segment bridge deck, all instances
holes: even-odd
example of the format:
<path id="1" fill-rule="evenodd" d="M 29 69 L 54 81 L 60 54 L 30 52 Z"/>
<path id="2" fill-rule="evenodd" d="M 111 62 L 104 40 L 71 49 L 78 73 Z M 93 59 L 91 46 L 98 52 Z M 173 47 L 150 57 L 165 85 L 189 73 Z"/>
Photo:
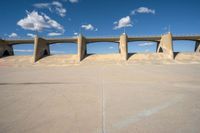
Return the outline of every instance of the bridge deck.
<path id="1" fill-rule="evenodd" d="M 88 38 L 86 38 L 86 42 L 88 43 L 103 42 L 113 42 L 118 43 L 120 39 L 119 37 L 92 37 Z M 129 38 L 128 36 L 128 42 L 137 41 L 152 41 L 156 42 L 160 41 L 161 37 L 162 36 L 144 36 L 138 37 L 134 36 L 130 36 Z M 77 38 L 44 38 L 47 42 L 48 44 L 61 43 L 75 43 L 77 42 Z M 0 42 L 5 42 L 10 45 L 21 44 L 34 44 L 34 39 L 8 39 L 4 40 L 0 39 Z M 196 41 L 200 41 L 200 35 L 196 35 L 194 36 L 173 36 L 172 38 L 174 41 L 179 40 L 187 40 Z"/>

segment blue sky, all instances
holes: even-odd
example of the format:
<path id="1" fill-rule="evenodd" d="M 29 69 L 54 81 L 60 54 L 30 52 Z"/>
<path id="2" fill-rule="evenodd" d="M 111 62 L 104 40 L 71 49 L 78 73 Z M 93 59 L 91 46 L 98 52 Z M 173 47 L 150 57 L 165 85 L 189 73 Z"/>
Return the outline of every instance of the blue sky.
<path id="1" fill-rule="evenodd" d="M 159 35 L 166 33 L 170 30 L 174 35 L 183 35 L 200 34 L 199 25 L 200 27 L 200 17 L 199 10 L 200 0 L 170 0 L 166 1 L 156 0 L 57 0 L 53 1 L 47 0 L 6 0 L 1 1 L 0 8 L 1 23 L 0 38 L 30 38 L 37 32 L 40 37 L 73 37 L 80 33 L 88 37 L 97 36 L 118 36 L 124 32 L 124 27 L 127 34 L 130 36 Z M 111 43 L 96 43 L 88 45 L 88 53 L 117 53 L 118 51 L 117 44 Z M 135 42 L 133 43 L 129 43 L 129 52 L 154 52 L 156 47 L 155 44 L 148 42 Z M 51 48 L 52 53 L 59 54 L 72 53 L 76 53 L 77 46 L 74 44 L 63 44 L 59 45 L 53 44 Z M 194 47 L 194 42 L 186 41 L 181 41 L 177 42 L 174 42 L 174 51 L 193 51 Z M 32 54 L 33 49 L 33 45 L 18 45 L 14 46 L 15 54 Z"/>

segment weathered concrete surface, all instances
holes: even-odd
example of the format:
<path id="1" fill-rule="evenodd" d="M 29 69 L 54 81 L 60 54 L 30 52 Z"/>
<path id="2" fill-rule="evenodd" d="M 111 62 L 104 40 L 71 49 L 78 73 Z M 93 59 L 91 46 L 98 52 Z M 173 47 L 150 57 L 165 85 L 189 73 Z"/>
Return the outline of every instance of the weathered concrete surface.
<path id="1" fill-rule="evenodd" d="M 40 38 L 36 36 L 34 39 L 34 62 L 35 62 L 44 57 L 45 56 L 50 55 L 50 50 L 49 45 L 45 39 L 41 38 Z"/>
<path id="2" fill-rule="evenodd" d="M 196 41 L 195 47 L 195 51 L 196 53 L 200 53 L 200 41 Z"/>
<path id="3" fill-rule="evenodd" d="M 7 133 L 14 133 L 18 132 L 23 133 L 54 132 L 64 133 L 68 132 L 77 133 L 102 133 L 102 115 L 104 115 L 105 129 L 106 133 L 131 133 L 135 132 L 142 133 L 170 133 L 199 133 L 200 129 L 199 125 L 200 121 L 200 73 L 200 65 L 179 65 L 175 64 L 169 65 L 132 65 L 128 64 L 124 65 L 116 64 L 98 64 L 88 65 L 84 65 L 64 67 L 27 67 L 23 68 L 19 67 L 0 67 L 0 132 Z"/>
<path id="4" fill-rule="evenodd" d="M 78 49 L 78 60 L 80 61 L 84 59 L 87 54 L 87 50 L 86 52 L 87 49 L 86 46 L 87 48 L 86 44 L 86 40 L 84 36 L 80 35 L 79 35 L 77 39 Z"/>
<path id="5" fill-rule="evenodd" d="M 161 52 L 162 53 L 167 57 L 171 59 L 175 58 L 174 57 L 173 51 L 173 47 L 172 34 L 170 33 L 163 35 L 161 38 L 157 51 L 158 53 Z"/>
<path id="6" fill-rule="evenodd" d="M 0 57 L 11 55 L 14 55 L 13 48 L 10 44 L 9 46 L 6 41 L 0 40 Z"/>
<path id="7" fill-rule="evenodd" d="M 127 60 L 128 56 L 128 49 L 127 42 L 128 44 L 127 40 L 128 42 L 128 37 L 125 33 L 121 35 L 120 38 L 120 44 L 119 42 L 120 48 L 120 52 L 122 60 Z"/>

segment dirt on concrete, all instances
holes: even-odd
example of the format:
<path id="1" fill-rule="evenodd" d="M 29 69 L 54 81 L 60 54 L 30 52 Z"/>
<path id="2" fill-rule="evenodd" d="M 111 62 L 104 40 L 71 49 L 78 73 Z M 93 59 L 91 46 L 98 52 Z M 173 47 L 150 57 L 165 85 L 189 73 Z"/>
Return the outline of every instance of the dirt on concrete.
<path id="1" fill-rule="evenodd" d="M 20 56 L 1 58 L 0 73 L 0 132 L 5 133 L 45 133 L 43 132 L 53 133 L 57 132 L 62 133 L 147 133 L 199 133 L 200 129 L 200 68 L 199 59 L 193 59 L 189 62 L 185 60 L 178 61 L 178 55 L 176 61 L 172 61 L 160 62 L 156 60 L 145 62 L 144 60 L 134 61 L 129 60 L 125 62 L 110 59 L 105 61 L 109 57 L 104 57 L 102 61 L 93 62 L 97 59 L 98 54 L 96 57 L 92 56 L 88 57 L 81 63 L 74 63 L 69 55 L 62 58 L 59 56 L 50 56 L 42 59 L 37 63 L 33 65 L 31 62 L 31 56 Z M 64 64 L 69 61 L 69 64 Z M 189 55 L 183 55 L 188 57 Z"/>

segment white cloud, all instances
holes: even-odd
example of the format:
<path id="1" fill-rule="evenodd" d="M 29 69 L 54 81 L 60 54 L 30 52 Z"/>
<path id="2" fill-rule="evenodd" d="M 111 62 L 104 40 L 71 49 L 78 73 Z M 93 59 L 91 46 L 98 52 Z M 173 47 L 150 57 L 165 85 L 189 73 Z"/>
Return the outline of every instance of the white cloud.
<path id="1" fill-rule="evenodd" d="M 59 7 L 62 7 L 62 3 L 58 2 L 59 1 L 54 1 L 53 0 L 52 5 Z"/>
<path id="2" fill-rule="evenodd" d="M 65 52 L 63 51 L 53 51 L 55 50 L 51 51 L 51 54 L 65 54 Z"/>
<path id="3" fill-rule="evenodd" d="M 30 33 L 29 33 L 26 35 L 32 38 L 36 37 L 35 36 L 34 34 Z"/>
<path id="4" fill-rule="evenodd" d="M 78 0 L 62 0 L 66 2 L 69 1 L 71 3 L 78 3 L 80 1 Z"/>
<path id="5" fill-rule="evenodd" d="M 69 0 L 69 2 L 74 3 L 78 3 L 80 1 L 78 0 Z"/>
<path id="6" fill-rule="evenodd" d="M 152 42 L 146 42 L 144 43 L 139 44 L 137 45 L 142 47 L 145 46 L 151 46 L 155 44 Z"/>
<path id="7" fill-rule="evenodd" d="M 14 52 L 33 52 L 33 50 L 29 50 L 21 49 L 14 49 Z"/>
<path id="8" fill-rule="evenodd" d="M 19 36 L 15 33 L 10 33 L 12 34 L 8 35 L 9 38 L 14 38 Z"/>
<path id="9" fill-rule="evenodd" d="M 64 29 L 62 25 L 61 25 L 56 21 L 52 19 L 48 16 L 45 14 L 44 13 L 40 14 L 38 12 L 34 11 L 30 12 L 27 12 L 27 17 L 26 17 L 22 19 L 17 22 L 17 25 L 21 26 L 23 29 L 27 30 L 38 31 L 42 31 L 44 29 L 51 29 L 51 28 L 61 31 L 59 32 L 64 32 Z"/>
<path id="10" fill-rule="evenodd" d="M 92 24 L 84 24 L 86 25 L 82 25 L 81 28 L 84 28 L 82 29 L 93 31 L 93 30 L 97 31 L 99 29 L 95 28 L 94 27 Z"/>
<path id="11" fill-rule="evenodd" d="M 62 33 L 52 32 L 47 34 L 49 35 L 47 36 L 58 36 L 62 35 Z"/>
<path id="12" fill-rule="evenodd" d="M 34 7 L 39 8 L 50 8 L 50 3 L 37 3 L 33 5 Z"/>
<path id="13" fill-rule="evenodd" d="M 113 28 L 115 29 L 119 29 L 125 27 L 132 27 L 132 24 L 130 16 L 128 16 L 121 18 L 118 22 L 114 22 L 114 24 L 117 25 Z"/>
<path id="14" fill-rule="evenodd" d="M 138 13 L 143 14 L 155 14 L 155 10 L 153 9 L 151 9 L 147 7 L 139 7 L 139 8 L 132 11 L 131 14 L 132 15 L 134 15 Z"/>
<path id="15" fill-rule="evenodd" d="M 113 49 L 115 47 L 110 46 L 109 49 Z"/>
<path id="16" fill-rule="evenodd" d="M 74 35 L 77 36 L 79 34 L 76 32 L 74 32 Z"/>
<path id="17" fill-rule="evenodd" d="M 118 24 L 118 22 L 116 21 L 114 22 L 112 23 L 114 24 Z"/>
<path id="18" fill-rule="evenodd" d="M 63 4 L 57 1 L 53 1 L 52 3 L 37 3 L 33 5 L 34 7 L 42 9 L 47 9 L 51 12 L 55 12 L 62 17 L 64 17 L 65 16 L 67 11 L 63 6 Z"/>

